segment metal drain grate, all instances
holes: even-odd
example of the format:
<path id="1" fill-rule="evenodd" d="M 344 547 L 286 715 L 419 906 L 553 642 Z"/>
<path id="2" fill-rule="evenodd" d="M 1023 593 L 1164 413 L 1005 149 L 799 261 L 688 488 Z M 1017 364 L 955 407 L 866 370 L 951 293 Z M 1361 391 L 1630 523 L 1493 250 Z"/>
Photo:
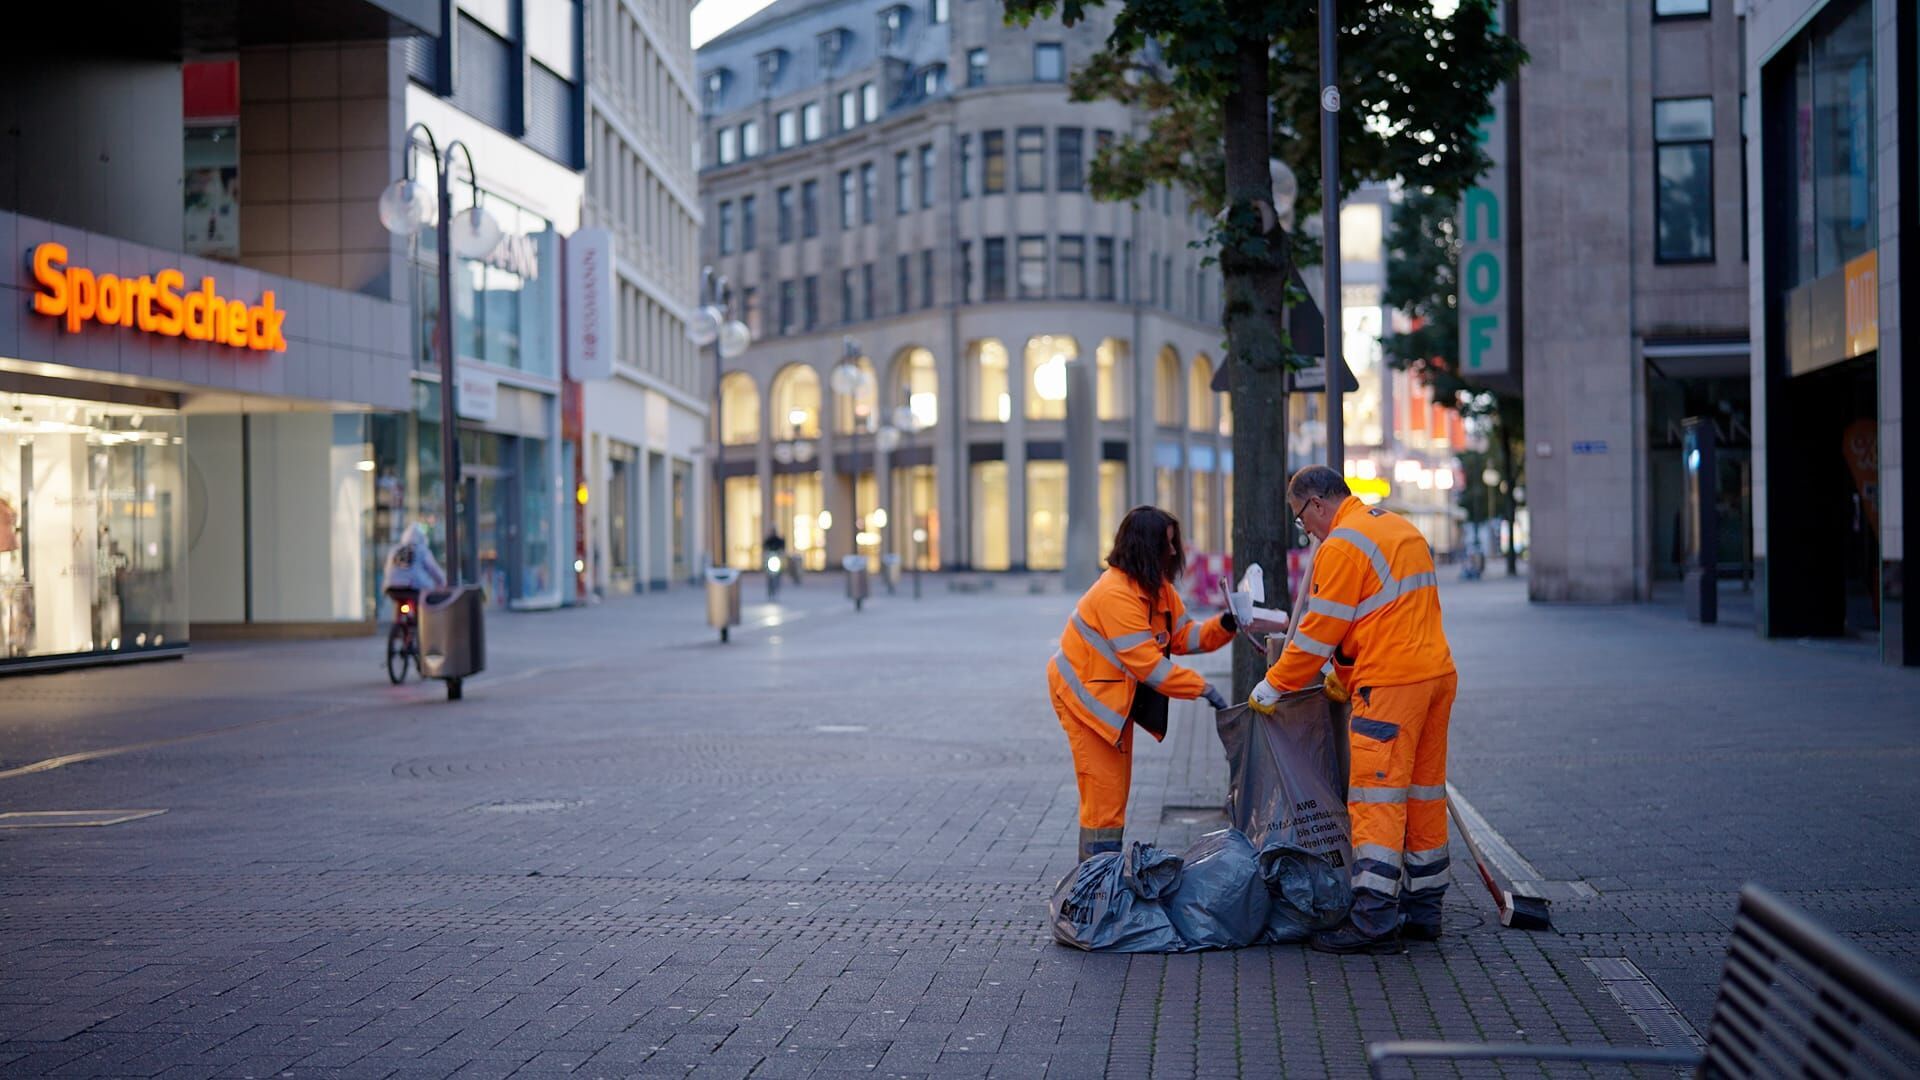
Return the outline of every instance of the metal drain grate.
<path id="1" fill-rule="evenodd" d="M 88 810 L 73 810 L 0 813 L 0 829 L 84 827 L 98 827 L 109 826 L 151 817 L 166 813 L 166 809 L 92 809 Z"/>
<path id="2" fill-rule="evenodd" d="M 511 802 L 498 802 L 481 804 L 470 808 L 472 812 L 481 813 L 510 814 L 527 814 L 553 812 L 571 809 L 580 806 L 579 800 L 546 799 Z"/>
<path id="3" fill-rule="evenodd" d="M 1693 1026 L 1678 1009 L 1632 961 L 1622 957 L 1584 957 L 1583 962 L 1601 981 L 1603 986 L 1645 1033 L 1659 1045 L 1666 1048 L 1704 1050 L 1706 1044 Z"/>

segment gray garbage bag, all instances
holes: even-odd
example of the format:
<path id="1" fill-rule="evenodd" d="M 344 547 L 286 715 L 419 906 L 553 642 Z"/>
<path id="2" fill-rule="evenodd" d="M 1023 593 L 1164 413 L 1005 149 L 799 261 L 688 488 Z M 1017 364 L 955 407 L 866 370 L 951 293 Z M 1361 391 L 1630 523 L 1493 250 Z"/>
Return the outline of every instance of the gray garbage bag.
<path id="1" fill-rule="evenodd" d="M 1102 852 L 1081 863 L 1057 885 L 1050 907 L 1053 936 L 1059 943 L 1090 951 L 1135 952 L 1173 952 L 1182 947 L 1161 899 L 1173 891 L 1182 871 L 1181 859 L 1162 849 L 1134 841 L 1125 852 Z"/>
<path id="2" fill-rule="evenodd" d="M 1272 715 L 1263 715 L 1241 705 L 1216 713 L 1217 729 L 1230 766 L 1228 819 L 1256 847 L 1262 877 L 1273 897 L 1264 941 L 1300 941 L 1313 929 L 1338 925 L 1350 903 L 1351 830 L 1344 795 L 1346 710 L 1316 688 L 1284 695 Z"/>
<path id="3" fill-rule="evenodd" d="M 1165 908 L 1185 950 L 1244 947 L 1259 940 L 1267 927 L 1270 901 L 1254 848 L 1245 835 L 1235 828 L 1207 833 L 1181 855 L 1182 868 L 1177 885 Z"/>

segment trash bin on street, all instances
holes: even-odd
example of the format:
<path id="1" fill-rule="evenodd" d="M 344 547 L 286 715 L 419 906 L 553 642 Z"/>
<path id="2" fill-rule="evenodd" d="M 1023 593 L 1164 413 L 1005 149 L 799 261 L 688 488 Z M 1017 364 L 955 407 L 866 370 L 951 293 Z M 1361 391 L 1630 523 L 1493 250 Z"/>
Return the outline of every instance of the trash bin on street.
<path id="1" fill-rule="evenodd" d="M 479 585 L 461 585 L 428 592 L 421 602 L 419 614 L 419 667 L 423 676 L 446 680 L 449 701 L 462 698 L 464 678 L 482 672 L 485 666 L 484 629 L 485 593 Z"/>
<path id="2" fill-rule="evenodd" d="M 870 574 L 867 557 L 863 555 L 848 555 L 843 560 L 843 567 L 846 572 L 846 585 L 847 595 L 854 603 L 857 611 L 861 609 L 865 598 L 870 594 Z"/>
<path id="3" fill-rule="evenodd" d="M 882 576 L 889 594 L 893 594 L 897 587 L 901 578 L 902 558 L 896 553 L 887 553 L 882 556 Z"/>
<path id="4" fill-rule="evenodd" d="M 719 630 L 722 643 L 729 641 L 729 628 L 739 625 L 741 618 L 741 575 L 739 569 L 717 566 L 706 569 L 707 616 L 710 626 Z"/>

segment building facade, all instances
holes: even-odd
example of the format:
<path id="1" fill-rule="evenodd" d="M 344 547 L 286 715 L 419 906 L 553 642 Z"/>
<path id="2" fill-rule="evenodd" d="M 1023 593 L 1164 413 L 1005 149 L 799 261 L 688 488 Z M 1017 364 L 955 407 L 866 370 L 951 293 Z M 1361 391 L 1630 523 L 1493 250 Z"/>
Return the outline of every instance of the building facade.
<path id="1" fill-rule="evenodd" d="M 583 223 L 607 232 L 614 272 L 611 295 L 615 344 L 608 366 L 581 386 L 584 427 L 580 480 L 588 499 L 574 502 L 587 539 L 577 556 L 585 567 L 582 589 L 625 592 L 686 580 L 697 568 L 705 534 L 701 497 L 714 375 L 706 359 L 686 338 L 686 317 L 698 303 L 700 206 L 693 148 L 699 137 L 689 19 L 692 0 L 596 0 L 588 5 L 588 172 Z"/>
<path id="2" fill-rule="evenodd" d="M 1686 548 L 1682 435 L 1686 418 L 1709 417 L 1719 433 L 1720 574 L 1731 581 L 1750 581 L 1753 563 L 1753 414 L 1748 387 L 1748 248 L 1743 221 L 1742 39 L 1737 0 L 1635 0 L 1629 4 L 1507 5 L 1508 25 L 1532 55 L 1502 103 L 1504 182 L 1468 199 L 1465 240 L 1494 248 L 1498 279 L 1469 264 L 1464 287 L 1501 306 L 1463 353 L 1508 358 L 1503 386 L 1524 385 L 1527 432 L 1526 489 L 1531 522 L 1530 593 L 1535 600 L 1617 602 L 1653 599 L 1658 583 L 1679 579 Z"/>
<path id="3" fill-rule="evenodd" d="M 1920 97 L 1920 13 L 1898 0 L 1753 0 L 1746 13 L 1745 92 L 1749 107 L 1747 168 L 1755 183 L 1746 223 L 1751 240 L 1749 320 L 1755 347 L 1749 376 L 1756 408 L 1756 549 L 1760 565 L 1758 626 L 1768 636 L 1850 636 L 1873 642 L 1887 664 L 1920 664 L 1920 614 L 1906 596 L 1904 510 L 1920 503 L 1914 469 L 1919 382 L 1905 367 L 1903 327 L 1914 325 L 1916 298 L 1912 265 L 1920 171 L 1917 165 L 1916 104 Z"/>
<path id="4" fill-rule="evenodd" d="M 726 366 L 719 386 L 724 560 L 753 566 L 767 534 L 780 534 L 803 566 L 822 569 L 855 550 L 934 568 L 1057 570 L 1065 557 L 1066 468 L 1063 451 L 1067 362 L 1096 364 L 1103 534 L 1135 503 L 1160 503 L 1182 517 L 1193 552 L 1222 552 L 1229 538 L 1232 464 L 1225 397 L 1210 388 L 1221 346 L 1219 277 L 1190 245 L 1206 228 L 1179 193 L 1156 189 L 1135 204 L 1097 202 L 1088 190 L 1088 160 L 1109 137 L 1136 131 L 1136 118 L 1114 102 L 1069 103 L 1064 79 L 1105 40 L 1101 14 L 1072 29 L 1049 23 L 1009 29 L 993 5 L 857 0 L 782 0 L 701 49 L 703 259 L 728 277 L 755 343 Z M 849 350 L 867 377 L 837 393 L 832 372 Z"/>

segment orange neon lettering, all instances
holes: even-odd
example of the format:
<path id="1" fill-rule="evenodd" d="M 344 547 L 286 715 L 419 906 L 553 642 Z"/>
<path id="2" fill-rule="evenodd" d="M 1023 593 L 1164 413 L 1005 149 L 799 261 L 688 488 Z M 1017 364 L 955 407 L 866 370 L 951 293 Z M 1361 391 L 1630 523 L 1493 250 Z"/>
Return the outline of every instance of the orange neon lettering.
<path id="1" fill-rule="evenodd" d="M 176 269 L 165 269 L 155 275 L 156 301 L 162 313 L 156 320 L 156 332 L 165 336 L 176 337 L 181 335 L 183 327 L 183 302 L 178 290 L 184 288 L 184 275 Z"/>
<path id="2" fill-rule="evenodd" d="M 34 246 L 30 256 L 37 288 L 31 302 L 33 312 L 62 321 L 69 333 L 78 333 L 89 320 L 105 326 L 137 327 L 139 331 L 262 351 L 286 351 L 284 328 L 287 312 L 278 308 L 274 291 L 264 291 L 258 305 L 220 295 L 214 277 L 202 277 L 197 290 L 186 292 L 184 272 L 173 267 L 135 278 L 69 265 L 69 251 L 64 245 L 49 242 Z"/>
<path id="3" fill-rule="evenodd" d="M 225 343 L 237 347 L 249 347 L 250 343 L 248 338 L 250 317 L 247 306 L 243 301 L 234 300 L 227 305 L 228 336 Z"/>
<path id="4" fill-rule="evenodd" d="M 46 316 L 57 317 L 65 313 L 69 300 L 64 270 L 69 250 L 63 245 L 49 242 L 38 245 L 33 251 L 33 263 L 36 281 L 43 291 L 35 293 L 32 304 L 35 311 Z"/>
<path id="5" fill-rule="evenodd" d="M 97 285 L 98 292 L 96 307 L 98 319 L 104 324 L 117 324 L 123 307 L 124 299 L 124 288 L 121 279 L 112 274 L 104 274 L 99 277 Z"/>

